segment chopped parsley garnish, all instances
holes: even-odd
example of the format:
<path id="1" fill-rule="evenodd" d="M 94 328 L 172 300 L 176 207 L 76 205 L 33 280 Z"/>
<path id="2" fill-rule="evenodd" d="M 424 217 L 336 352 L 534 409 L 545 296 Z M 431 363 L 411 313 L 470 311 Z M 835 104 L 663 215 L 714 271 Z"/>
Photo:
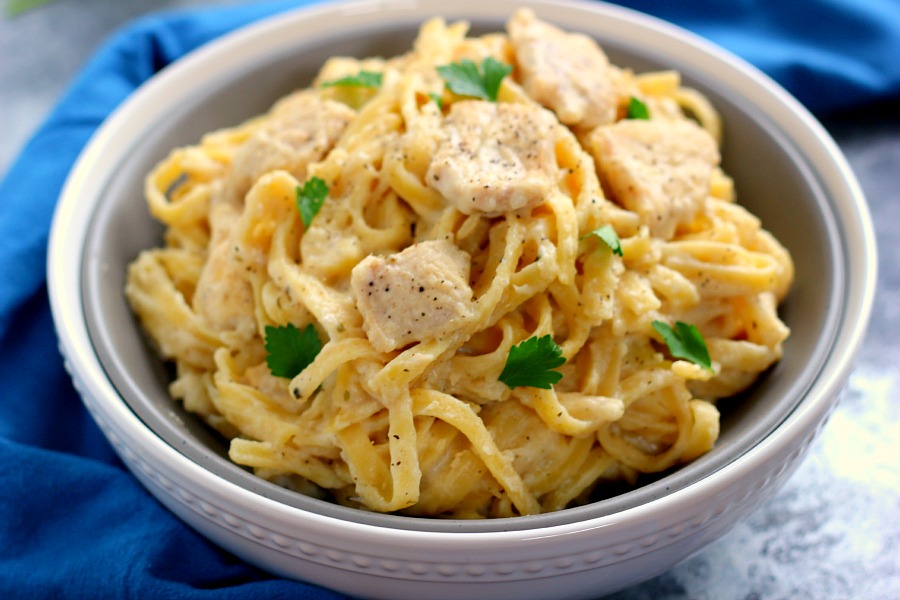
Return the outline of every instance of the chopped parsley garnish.
<path id="1" fill-rule="evenodd" d="M 443 110 L 443 101 L 442 96 L 436 93 L 432 92 L 428 96 L 437 106 L 439 110 Z"/>
<path id="2" fill-rule="evenodd" d="M 272 374 L 277 377 L 292 378 L 312 363 L 322 348 L 322 343 L 314 326 L 310 323 L 302 330 L 291 324 L 284 326 L 265 326 L 265 348 L 267 352 L 266 362 Z"/>
<path id="3" fill-rule="evenodd" d="M 463 59 L 459 62 L 437 67 L 437 71 L 445 81 L 446 86 L 453 92 L 459 95 L 480 98 L 484 100 L 496 102 L 502 79 L 512 71 L 512 67 L 497 60 L 492 57 L 487 57 L 479 66 L 469 59 Z"/>
<path id="4" fill-rule="evenodd" d="M 594 236 L 601 240 L 611 249 L 613 253 L 621 257 L 623 253 L 620 240 L 614 228 L 611 225 L 607 224 L 584 235 L 581 239 L 584 239 L 591 236 Z"/>
<path id="5" fill-rule="evenodd" d="M 328 194 L 329 189 L 324 180 L 314 176 L 305 182 L 303 186 L 296 186 L 296 202 L 303 224 L 308 228 L 313 219 L 318 213 Z"/>
<path id="6" fill-rule="evenodd" d="M 347 76 L 334 80 L 324 82 L 320 85 L 323 87 L 353 87 L 378 88 L 382 85 L 382 73 L 362 70 L 355 75 Z"/>
<path id="7" fill-rule="evenodd" d="M 549 389 L 562 378 L 562 373 L 552 370 L 566 363 L 561 349 L 553 340 L 550 334 L 539 337 L 532 337 L 511 348 L 504 368 L 498 379 L 510 388 L 525 386 Z"/>
<path id="8" fill-rule="evenodd" d="M 646 104 L 636 97 L 632 96 L 629 100 L 626 117 L 628 119 L 648 120 L 650 117 L 649 110 Z"/>
<path id="9" fill-rule="evenodd" d="M 684 359 L 703 367 L 709 371 L 713 371 L 712 364 L 705 341 L 695 325 L 677 321 L 674 329 L 666 323 L 657 320 L 652 323 L 653 327 L 663 338 L 673 357 Z"/>

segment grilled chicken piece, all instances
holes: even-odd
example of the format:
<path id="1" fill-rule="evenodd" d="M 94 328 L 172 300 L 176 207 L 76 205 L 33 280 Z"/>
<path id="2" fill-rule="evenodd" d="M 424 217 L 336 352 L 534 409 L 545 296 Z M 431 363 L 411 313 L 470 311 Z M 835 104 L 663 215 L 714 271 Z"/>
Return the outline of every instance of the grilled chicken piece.
<path id="1" fill-rule="evenodd" d="M 618 97 L 611 77 L 608 58 L 594 40 L 581 34 L 567 33 L 550 24 L 538 20 L 530 9 L 519 9 L 510 20 L 507 25 L 525 91 L 542 105 L 554 111 L 561 122 L 567 125 L 589 128 L 613 122 L 617 113 Z"/>
<path id="2" fill-rule="evenodd" d="M 716 142 L 708 132 L 689 121 L 652 120 L 624 120 L 611 125 L 597 128 L 590 135 L 588 144 L 596 162 L 601 178 L 611 190 L 613 196 L 622 206 L 638 214 L 654 236 L 670 240 L 679 226 L 693 220 L 708 196 L 712 171 L 720 159 Z"/>
<path id="3" fill-rule="evenodd" d="M 247 277 L 245 266 L 238 259 L 234 244 L 229 240 L 240 215 L 230 204 L 220 204 L 211 211 L 212 234 L 209 246 L 209 253 L 198 280 L 192 301 L 195 311 L 211 328 L 219 332 L 235 332 L 248 340 L 257 330 L 253 307 L 255 303 L 252 287 Z"/>
<path id="4" fill-rule="evenodd" d="M 351 282 L 357 301 L 357 306 L 364 319 L 364 329 L 373 346 L 379 351 L 388 352 L 415 342 L 440 338 L 456 329 L 462 321 L 471 317 L 473 313 L 472 291 L 469 284 L 470 257 L 449 241 L 423 241 L 389 257 L 369 255 L 352 270 Z"/>
<path id="5" fill-rule="evenodd" d="M 463 101 L 454 103 L 441 129 L 441 138 L 426 175 L 428 184 L 465 214 L 479 213 L 492 216 L 541 204 L 553 186 L 557 171 L 555 144 L 561 126 L 551 113 L 538 107 L 509 103 L 496 103 L 481 101 Z"/>

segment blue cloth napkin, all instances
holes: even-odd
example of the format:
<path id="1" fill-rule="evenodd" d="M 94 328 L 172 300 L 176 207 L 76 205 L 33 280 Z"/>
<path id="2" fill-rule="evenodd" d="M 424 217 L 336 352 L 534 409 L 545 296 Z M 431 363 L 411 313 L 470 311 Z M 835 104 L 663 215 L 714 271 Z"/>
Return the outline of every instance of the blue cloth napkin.
<path id="1" fill-rule="evenodd" d="M 0 184 L 0 594 L 15 597 L 89 598 L 124 597 L 155 598 L 338 598 L 342 596 L 314 586 L 275 578 L 250 566 L 205 541 L 155 501 L 126 470 L 82 406 L 61 364 L 46 295 L 46 245 L 52 212 L 65 177 L 82 147 L 108 114 L 139 85 L 164 66 L 210 40 L 241 25 L 307 2 L 283 0 L 228 8 L 200 9 L 155 15 L 138 20 L 115 35 L 88 62 Z M 679 24 L 729 49 L 765 70 L 818 115 L 861 109 L 869 103 L 897 101 L 900 92 L 900 4 L 894 0 L 810 0 L 799 4 L 775 0 L 698 0 L 689 3 L 664 0 L 622 0 L 623 4 Z"/>

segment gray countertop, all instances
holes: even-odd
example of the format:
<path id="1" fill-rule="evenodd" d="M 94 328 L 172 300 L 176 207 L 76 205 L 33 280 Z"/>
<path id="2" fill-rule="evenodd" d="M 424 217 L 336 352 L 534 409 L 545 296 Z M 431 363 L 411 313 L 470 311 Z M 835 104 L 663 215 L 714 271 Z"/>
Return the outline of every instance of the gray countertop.
<path id="1" fill-rule="evenodd" d="M 879 280 L 873 320 L 845 396 L 800 468 L 777 494 L 719 540 L 661 576 L 612 596 L 616 600 L 645 599 L 668 600 L 881 599 L 900 598 L 900 404 L 895 398 L 900 382 L 900 264 L 895 257 L 900 256 L 900 113 L 886 108 L 827 118 L 824 124 L 839 143 L 861 182 L 873 212 L 880 253 Z M 151 10 L 189 6 L 237 4 L 237 0 L 131 0 L 122 3 L 99 0 L 59 0 L 0 24 L 0 178 L 94 48 L 125 21 Z"/>

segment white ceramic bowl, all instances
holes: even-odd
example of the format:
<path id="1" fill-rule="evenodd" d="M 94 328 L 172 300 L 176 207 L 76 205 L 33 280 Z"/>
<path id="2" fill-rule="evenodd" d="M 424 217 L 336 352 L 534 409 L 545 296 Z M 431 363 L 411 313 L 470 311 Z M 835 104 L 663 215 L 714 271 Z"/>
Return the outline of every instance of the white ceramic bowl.
<path id="1" fill-rule="evenodd" d="M 693 35 L 638 13 L 594 2 L 399 0 L 325 5 L 282 14 L 219 39 L 167 68 L 127 100 L 93 137 L 71 173 L 59 203 L 51 235 L 48 262 L 51 303 L 62 350 L 75 384 L 92 414 L 134 475 L 165 505 L 206 537 L 261 568 L 365 598 L 537 598 L 596 597 L 658 574 L 716 538 L 753 509 L 788 477 L 837 402 L 868 320 L 874 292 L 876 256 L 873 232 L 864 198 L 840 152 L 818 123 L 789 95 L 752 67 Z M 125 268 L 140 249 L 159 244 L 161 228 L 148 216 L 142 195 L 143 175 L 173 147 L 196 142 L 202 133 L 236 123 L 267 108 L 276 98 L 307 83 L 324 60 L 333 54 L 388 55 L 407 50 L 419 24 L 435 14 L 470 20 L 475 31 L 500 30 L 516 6 L 531 6 L 541 18 L 597 38 L 615 63 L 641 70 L 663 67 L 679 69 L 688 83 L 708 93 L 725 120 L 724 166 L 735 178 L 739 197 L 793 253 L 798 279 L 781 313 L 792 330 L 783 360 L 743 397 L 724 403 L 722 434 L 716 449 L 693 463 L 632 490 L 598 498 L 592 504 L 547 515 L 480 522 L 445 521 L 370 514 L 301 496 L 261 481 L 226 460 L 222 443 L 168 399 L 165 368 L 147 347 L 122 295 Z"/>

